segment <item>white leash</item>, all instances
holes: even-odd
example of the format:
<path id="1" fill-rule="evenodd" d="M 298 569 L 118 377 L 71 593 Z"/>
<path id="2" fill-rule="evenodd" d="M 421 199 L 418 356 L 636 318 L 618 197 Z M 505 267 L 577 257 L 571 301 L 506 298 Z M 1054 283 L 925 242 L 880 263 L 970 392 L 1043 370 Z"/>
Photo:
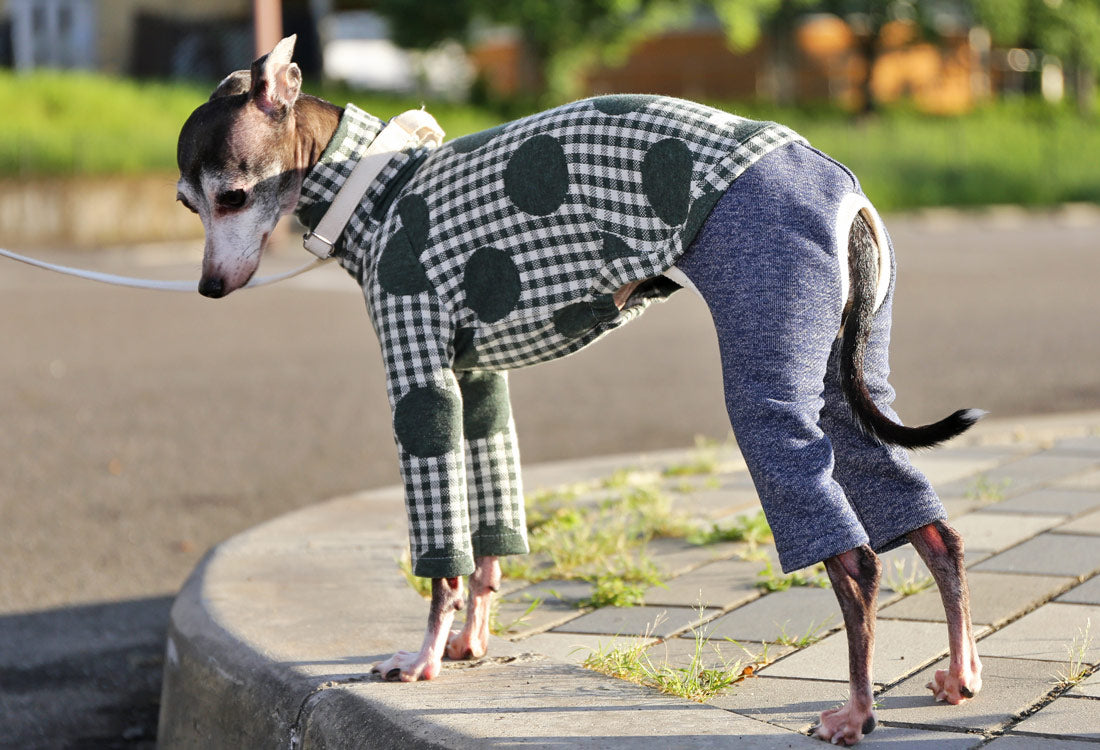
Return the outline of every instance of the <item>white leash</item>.
<path id="1" fill-rule="evenodd" d="M 333 260 L 333 246 L 371 183 L 382 170 L 395 151 L 402 150 L 411 140 L 434 148 L 442 143 L 443 132 L 430 114 L 421 110 L 413 110 L 394 117 L 372 142 L 335 197 L 316 229 L 303 237 L 305 248 L 318 257 L 303 266 L 289 272 L 251 279 L 242 289 L 255 288 L 281 282 L 312 270 Z M 122 276 L 54 264 L 19 254 L 0 248 L 0 255 L 39 268 L 93 281 L 124 287 L 194 293 L 198 288 L 198 280 L 178 281 L 163 281 Z"/>
<path id="2" fill-rule="evenodd" d="M 0 255 L 35 267 L 89 280 L 118 286 L 165 291 L 196 293 L 198 286 L 198 280 L 179 281 L 166 281 L 128 277 L 59 265 L 22 255 L 0 248 Z M 243 288 L 254 288 L 280 282 L 310 271 L 328 262 L 334 258 L 314 260 L 292 271 L 253 279 Z"/>

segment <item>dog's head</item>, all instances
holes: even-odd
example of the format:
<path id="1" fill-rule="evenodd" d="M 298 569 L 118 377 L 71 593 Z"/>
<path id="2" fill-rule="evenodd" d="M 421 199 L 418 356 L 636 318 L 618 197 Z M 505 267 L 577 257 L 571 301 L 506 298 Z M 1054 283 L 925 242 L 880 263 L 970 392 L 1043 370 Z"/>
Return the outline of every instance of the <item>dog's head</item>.
<path id="1" fill-rule="evenodd" d="M 301 165 L 296 153 L 294 106 L 301 91 L 301 71 L 291 60 L 296 37 L 292 36 L 281 40 L 270 53 L 254 62 L 250 71 L 238 71 L 223 79 L 209 99 L 192 113 L 181 130 L 176 157 L 181 175 L 177 184 L 177 199 L 201 218 L 205 232 L 203 270 L 199 290 L 205 296 L 219 298 L 247 284 L 257 269 L 265 246 L 281 215 L 294 211 L 301 189 Z"/>

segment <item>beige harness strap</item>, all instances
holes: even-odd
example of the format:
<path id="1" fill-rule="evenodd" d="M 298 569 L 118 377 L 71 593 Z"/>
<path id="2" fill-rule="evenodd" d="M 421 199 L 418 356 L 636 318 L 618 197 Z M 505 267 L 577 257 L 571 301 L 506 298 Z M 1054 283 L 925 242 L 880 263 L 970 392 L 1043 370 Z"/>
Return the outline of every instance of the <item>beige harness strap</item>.
<path id="1" fill-rule="evenodd" d="M 444 133 L 433 116 L 422 110 L 410 110 L 392 118 L 366 150 L 338 191 L 328 209 L 313 231 L 303 236 L 304 248 L 321 259 L 331 258 L 335 244 L 371 184 L 377 177 L 395 153 L 411 146 L 438 147 L 442 142 Z"/>

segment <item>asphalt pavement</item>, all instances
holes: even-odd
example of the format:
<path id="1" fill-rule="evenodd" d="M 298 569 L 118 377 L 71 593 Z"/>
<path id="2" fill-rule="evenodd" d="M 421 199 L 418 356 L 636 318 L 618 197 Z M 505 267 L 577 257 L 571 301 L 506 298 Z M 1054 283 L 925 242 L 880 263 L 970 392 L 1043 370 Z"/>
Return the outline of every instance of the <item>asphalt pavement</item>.
<path id="1" fill-rule="evenodd" d="M 0 699 L 20 709 L 17 720 L 51 727 L 60 746 L 139 746 L 152 740 L 161 647 L 170 599 L 207 548 L 263 520 L 342 494 L 398 481 L 378 347 L 356 285 L 333 266 L 275 288 L 237 293 L 224 300 L 113 288 L 62 278 L 6 261 L 0 264 L 0 335 L 5 344 L 0 386 Z M 892 356 L 898 410 L 909 423 L 930 420 L 959 407 L 982 407 L 1001 417 L 1097 409 L 1100 404 L 1100 339 L 1096 334 L 1100 215 L 1093 209 L 1074 207 L 1038 216 L 1007 208 L 968 215 L 951 212 L 888 218 L 900 263 Z M 690 446 L 697 434 L 720 438 L 727 433 L 715 340 L 704 306 L 683 292 L 595 347 L 564 360 L 512 375 L 514 407 L 525 463 Z M 200 242 L 82 254 L 36 250 L 48 259 L 110 271 L 170 278 L 198 277 Z M 269 259 L 274 270 L 303 262 L 307 256 L 290 241 Z"/>

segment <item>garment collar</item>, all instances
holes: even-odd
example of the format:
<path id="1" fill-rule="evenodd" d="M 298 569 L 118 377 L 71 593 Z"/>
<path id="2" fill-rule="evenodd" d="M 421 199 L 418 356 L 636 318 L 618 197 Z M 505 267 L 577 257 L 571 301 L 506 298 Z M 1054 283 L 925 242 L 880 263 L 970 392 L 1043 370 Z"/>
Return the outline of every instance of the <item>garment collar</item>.
<path id="1" fill-rule="evenodd" d="M 309 170 L 303 182 L 300 199 L 295 212 L 301 222 L 311 230 L 316 226 L 361 156 L 381 131 L 385 124 L 382 120 L 360 109 L 354 105 L 347 104 L 336 130 L 317 163 Z M 365 198 L 377 197 L 380 193 L 373 184 Z"/>

